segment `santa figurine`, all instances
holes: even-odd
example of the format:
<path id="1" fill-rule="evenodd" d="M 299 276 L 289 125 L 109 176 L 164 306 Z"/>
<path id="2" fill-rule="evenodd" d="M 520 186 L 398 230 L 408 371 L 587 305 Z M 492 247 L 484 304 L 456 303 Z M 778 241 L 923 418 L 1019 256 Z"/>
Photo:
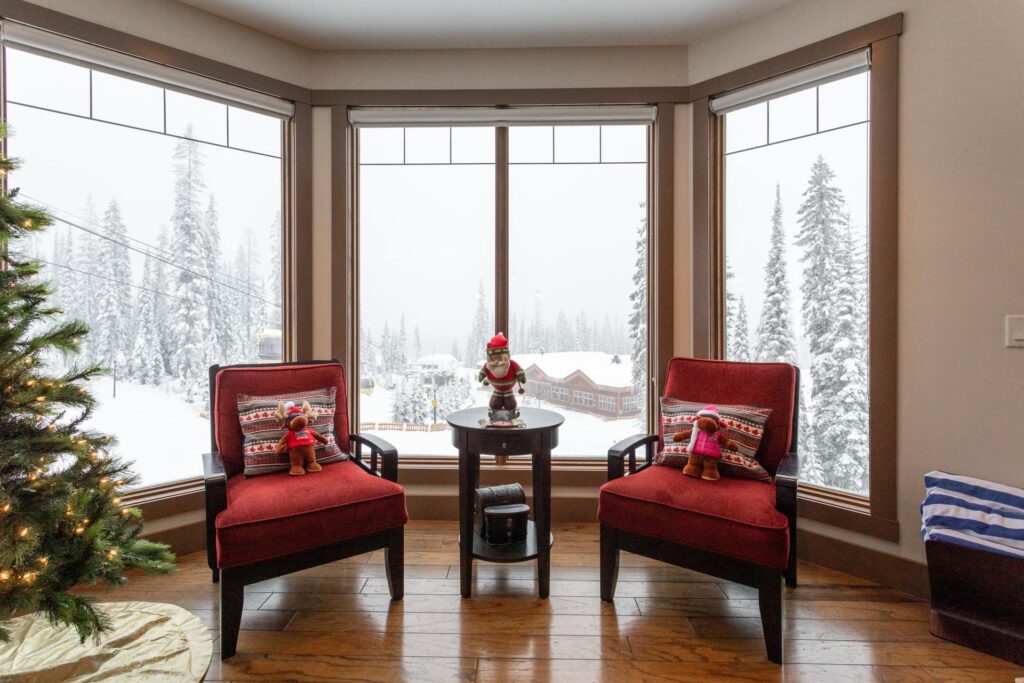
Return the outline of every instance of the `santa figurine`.
<path id="1" fill-rule="evenodd" d="M 526 374 L 518 364 L 510 358 L 509 341 L 500 331 L 486 345 L 486 362 L 478 374 L 478 380 L 492 387 L 492 395 L 489 402 L 489 415 L 493 419 L 499 411 L 506 412 L 518 418 L 517 403 L 514 390 L 517 384 L 521 385 L 518 390 L 520 395 L 526 392 L 521 386 L 526 383 Z"/>

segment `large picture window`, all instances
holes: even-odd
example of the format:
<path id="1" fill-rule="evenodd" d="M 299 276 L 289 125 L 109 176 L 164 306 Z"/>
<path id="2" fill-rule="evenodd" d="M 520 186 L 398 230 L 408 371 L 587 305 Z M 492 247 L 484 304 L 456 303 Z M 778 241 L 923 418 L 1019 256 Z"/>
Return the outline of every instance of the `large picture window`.
<path id="1" fill-rule="evenodd" d="M 866 496 L 869 487 L 868 292 L 867 192 L 868 188 L 868 73 L 859 73 L 725 113 L 724 216 L 726 279 L 726 357 L 735 360 L 792 362 L 803 370 L 800 424 L 801 480 L 812 484 Z"/>
<path id="2" fill-rule="evenodd" d="M 7 182 L 20 189 L 20 198 L 47 209 L 56 225 L 36 240 L 34 248 L 65 317 L 85 321 L 91 330 L 78 357 L 52 359 L 52 363 L 99 363 L 110 372 L 89 387 L 98 403 L 87 425 L 117 438 L 117 453 L 131 462 L 143 487 L 200 476 L 200 453 L 209 449 L 208 368 L 210 364 L 280 360 L 282 323 L 282 116 L 160 86 L 153 80 L 127 77 L 7 45 L 4 50 L 4 105 L 11 132 L 7 153 L 22 159 L 23 167 Z"/>
<path id="3" fill-rule="evenodd" d="M 396 445 L 402 456 L 455 455 L 445 415 L 461 408 L 486 405 L 490 390 L 476 382 L 487 340 L 498 330 L 509 335 L 513 357 L 527 373 L 526 393 L 519 405 L 556 409 L 567 417 L 555 457 L 598 457 L 623 436 L 647 429 L 648 353 L 648 168 L 649 124 L 625 123 L 616 125 L 410 126 L 358 127 L 359 386 L 358 416 L 361 430 L 376 433 Z M 598 392 L 623 398 L 621 412 L 596 403 Z M 504 266 L 508 282 L 496 280 L 497 267 Z M 498 217 L 507 216 L 507 228 L 502 231 Z"/>
<path id="4" fill-rule="evenodd" d="M 805 47 L 690 86 L 698 96 L 693 112 L 693 181 L 694 347 L 696 355 L 740 360 L 792 362 L 800 368 L 799 432 L 796 446 L 800 464 L 801 516 L 890 540 L 899 539 L 896 492 L 897 332 L 897 239 L 898 99 L 898 36 L 903 23 L 895 16 Z"/>

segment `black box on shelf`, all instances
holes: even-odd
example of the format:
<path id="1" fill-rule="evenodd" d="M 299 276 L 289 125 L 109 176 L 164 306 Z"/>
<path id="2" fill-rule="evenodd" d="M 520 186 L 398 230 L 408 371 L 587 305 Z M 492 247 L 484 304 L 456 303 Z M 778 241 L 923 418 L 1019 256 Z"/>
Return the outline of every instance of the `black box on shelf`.
<path id="1" fill-rule="evenodd" d="M 529 506 L 524 503 L 515 503 L 488 507 L 484 511 L 483 529 L 484 536 L 488 543 L 496 545 L 504 545 L 522 542 L 526 540 L 528 525 Z"/>

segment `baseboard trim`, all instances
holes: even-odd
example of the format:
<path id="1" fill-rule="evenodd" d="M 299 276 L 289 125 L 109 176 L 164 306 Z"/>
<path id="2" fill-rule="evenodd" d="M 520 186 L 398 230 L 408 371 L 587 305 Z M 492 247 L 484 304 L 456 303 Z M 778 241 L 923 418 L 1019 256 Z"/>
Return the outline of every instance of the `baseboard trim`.
<path id="1" fill-rule="evenodd" d="M 798 555 L 802 559 L 898 590 L 928 600 L 930 595 L 927 565 L 887 553 L 875 550 L 804 530 L 798 530 Z"/>

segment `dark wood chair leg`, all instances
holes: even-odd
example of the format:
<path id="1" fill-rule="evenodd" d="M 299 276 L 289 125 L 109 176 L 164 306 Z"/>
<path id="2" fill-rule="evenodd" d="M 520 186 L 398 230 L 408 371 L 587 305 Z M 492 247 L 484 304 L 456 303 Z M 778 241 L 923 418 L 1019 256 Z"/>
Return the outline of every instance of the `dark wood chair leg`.
<path id="1" fill-rule="evenodd" d="M 759 605 L 764 637 L 768 658 L 772 663 L 783 664 L 782 583 L 782 577 L 777 575 L 759 588 Z"/>
<path id="2" fill-rule="evenodd" d="M 787 568 L 784 573 L 785 584 L 789 587 L 795 587 L 798 585 L 797 576 L 797 559 L 795 535 L 794 540 L 791 542 Z"/>
<path id="3" fill-rule="evenodd" d="M 600 527 L 600 584 L 601 600 L 608 602 L 612 602 L 615 594 L 619 564 L 619 552 L 616 542 L 616 530 L 603 524 Z"/>
<path id="4" fill-rule="evenodd" d="M 240 579 L 232 575 L 230 571 L 224 571 L 220 587 L 220 609 L 221 647 L 221 659 L 227 659 L 235 655 L 242 616 L 244 596 L 244 585 Z"/>
<path id="5" fill-rule="evenodd" d="M 211 568 L 212 580 L 213 583 L 218 583 L 220 579 L 220 570 L 216 568 Z"/>
<path id="6" fill-rule="evenodd" d="M 404 527 L 397 527 L 390 530 L 388 534 L 388 545 L 385 551 L 386 574 L 390 593 L 393 601 L 403 600 L 404 592 Z"/>

